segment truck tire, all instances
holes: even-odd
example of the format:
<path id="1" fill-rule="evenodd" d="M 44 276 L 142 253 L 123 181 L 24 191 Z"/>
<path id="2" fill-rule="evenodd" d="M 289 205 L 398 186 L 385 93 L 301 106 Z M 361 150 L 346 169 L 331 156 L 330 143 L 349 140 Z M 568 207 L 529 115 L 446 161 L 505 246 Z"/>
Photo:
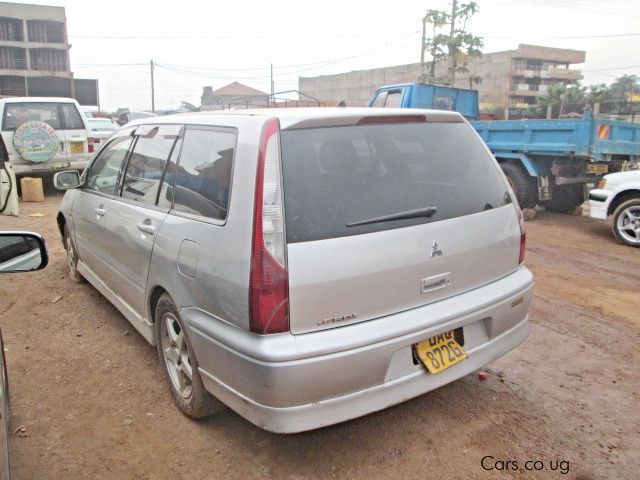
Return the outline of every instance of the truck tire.
<path id="1" fill-rule="evenodd" d="M 538 196 L 537 187 L 537 183 L 534 177 L 532 177 L 520 166 L 510 162 L 506 162 L 500 164 L 500 165 L 516 196 L 518 203 L 522 209 L 529 208 L 534 208 L 537 202 Z"/>
<path id="2" fill-rule="evenodd" d="M 544 204 L 547 209 L 554 212 L 565 213 L 582 204 L 585 200 L 583 186 L 581 185 L 570 185 L 566 186 L 556 186 L 552 188 L 552 199 Z"/>

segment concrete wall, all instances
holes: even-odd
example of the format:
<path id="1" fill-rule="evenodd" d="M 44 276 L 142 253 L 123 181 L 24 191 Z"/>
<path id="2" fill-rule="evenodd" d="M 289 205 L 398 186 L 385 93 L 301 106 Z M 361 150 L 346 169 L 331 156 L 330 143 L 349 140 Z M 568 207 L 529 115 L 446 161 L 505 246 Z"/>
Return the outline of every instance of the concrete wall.
<path id="1" fill-rule="evenodd" d="M 345 100 L 349 106 L 365 106 L 377 88 L 383 85 L 417 81 L 420 73 L 420 67 L 418 63 L 412 64 L 358 71 L 332 75 L 325 75 L 317 77 L 300 77 L 298 90 L 319 100 L 329 106 L 334 106 L 341 100 Z"/>
<path id="2" fill-rule="evenodd" d="M 21 4 L 9 2 L 0 2 L 0 16 L 29 20 L 46 20 L 62 22 L 66 22 L 65 8 L 63 7 L 28 4 Z"/>
<path id="3" fill-rule="evenodd" d="M 468 73 L 457 73 L 454 86 L 461 88 L 470 88 L 470 76 L 480 76 L 482 81 L 472 85 L 478 91 L 481 111 L 507 107 L 511 72 L 509 71 L 511 58 L 531 58 L 567 62 L 583 62 L 586 52 L 520 44 L 516 50 L 489 53 L 469 61 Z M 351 106 L 365 106 L 377 88 L 385 85 L 417 81 L 420 75 L 420 64 L 410 64 L 315 77 L 300 77 L 298 90 L 331 106 L 342 100 Z M 446 64 L 438 64 L 436 70 L 436 83 L 443 83 L 446 76 Z M 576 78 L 580 78 L 579 72 L 566 70 L 567 75 L 572 75 Z"/>

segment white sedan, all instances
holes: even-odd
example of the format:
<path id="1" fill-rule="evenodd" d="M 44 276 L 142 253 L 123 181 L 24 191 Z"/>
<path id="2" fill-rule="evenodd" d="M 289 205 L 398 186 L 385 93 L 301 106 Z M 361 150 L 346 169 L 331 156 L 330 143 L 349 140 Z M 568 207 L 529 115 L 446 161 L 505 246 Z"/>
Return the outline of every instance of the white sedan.
<path id="1" fill-rule="evenodd" d="M 640 169 L 606 175 L 598 184 L 598 188 L 591 190 L 589 194 L 590 217 L 605 220 L 610 216 L 613 216 L 612 230 L 615 236 L 621 243 L 635 247 L 640 247 Z"/>
<path id="2" fill-rule="evenodd" d="M 100 144 L 105 142 L 116 130 L 120 128 L 119 125 L 114 122 L 108 118 L 100 118 L 95 117 L 91 118 L 87 118 L 87 120 L 91 129 L 92 133 L 93 142 L 97 149 Z"/>

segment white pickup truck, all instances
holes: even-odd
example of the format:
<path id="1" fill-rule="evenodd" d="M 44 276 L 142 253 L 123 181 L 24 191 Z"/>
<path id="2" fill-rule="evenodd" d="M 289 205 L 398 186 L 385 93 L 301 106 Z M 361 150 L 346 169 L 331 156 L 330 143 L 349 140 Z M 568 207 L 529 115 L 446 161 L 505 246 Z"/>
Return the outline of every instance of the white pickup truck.
<path id="1" fill-rule="evenodd" d="M 634 247 L 640 247 L 640 170 L 633 170 L 606 175 L 599 183 L 598 188 L 591 190 L 589 194 L 590 216 L 597 219 L 606 220 L 609 216 L 613 216 L 612 230 L 616 238 L 622 243 Z"/>

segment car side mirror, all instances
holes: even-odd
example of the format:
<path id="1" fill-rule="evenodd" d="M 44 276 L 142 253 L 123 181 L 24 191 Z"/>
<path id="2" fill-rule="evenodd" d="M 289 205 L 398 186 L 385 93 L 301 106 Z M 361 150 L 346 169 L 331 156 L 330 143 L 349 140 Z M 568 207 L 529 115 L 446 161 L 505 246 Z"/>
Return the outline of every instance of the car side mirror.
<path id="1" fill-rule="evenodd" d="M 29 232 L 0 232 L 0 273 L 8 273 L 25 272 L 39 270 L 45 268 L 48 263 L 48 254 L 44 239 L 41 235 Z"/>
<path id="2" fill-rule="evenodd" d="M 55 187 L 60 190 L 66 190 L 76 188 L 81 185 L 80 178 L 80 174 L 74 170 L 70 170 L 56 173 L 53 179 Z"/>

